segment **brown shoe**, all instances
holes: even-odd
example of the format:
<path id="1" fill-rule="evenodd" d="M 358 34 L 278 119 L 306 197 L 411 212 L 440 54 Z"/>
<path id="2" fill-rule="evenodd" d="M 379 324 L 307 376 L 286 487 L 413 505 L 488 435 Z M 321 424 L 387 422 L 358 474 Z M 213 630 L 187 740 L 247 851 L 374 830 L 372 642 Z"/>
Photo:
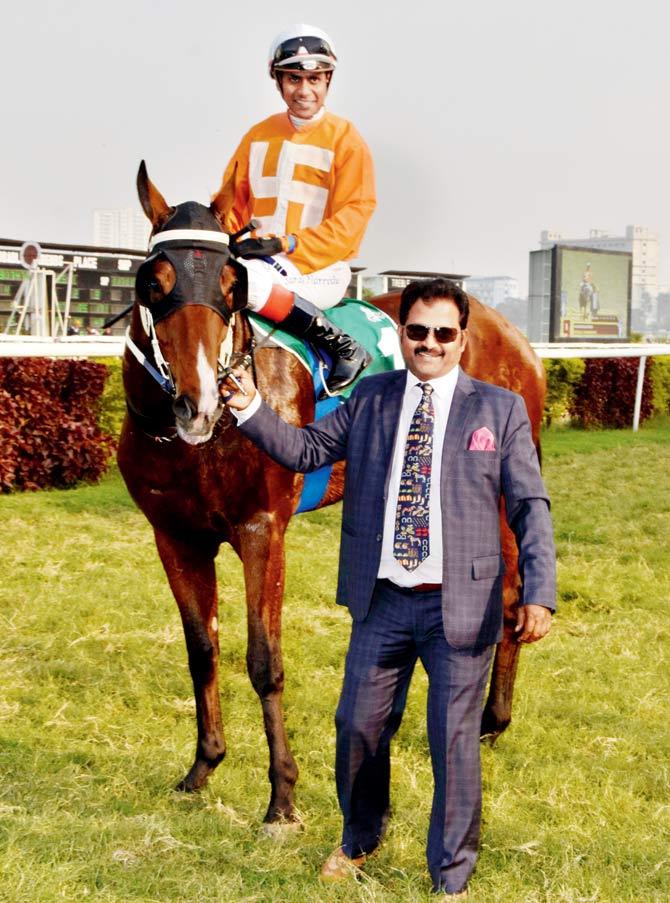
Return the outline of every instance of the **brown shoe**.
<path id="1" fill-rule="evenodd" d="M 363 854 L 357 857 L 353 858 L 348 857 L 340 847 L 328 857 L 321 869 L 320 876 L 322 880 L 331 881 L 338 881 L 357 876 L 367 859 L 367 855 Z"/>

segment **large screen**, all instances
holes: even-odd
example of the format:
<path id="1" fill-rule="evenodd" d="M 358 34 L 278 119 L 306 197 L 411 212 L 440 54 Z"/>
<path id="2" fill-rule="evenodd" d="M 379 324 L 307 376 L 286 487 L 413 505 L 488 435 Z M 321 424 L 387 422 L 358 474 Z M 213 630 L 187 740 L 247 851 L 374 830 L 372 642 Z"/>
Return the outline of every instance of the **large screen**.
<path id="1" fill-rule="evenodd" d="M 631 267 L 632 255 L 627 252 L 616 252 L 557 246 L 555 252 L 551 334 L 554 341 L 603 339 L 608 340 L 628 340 L 630 329 Z"/>

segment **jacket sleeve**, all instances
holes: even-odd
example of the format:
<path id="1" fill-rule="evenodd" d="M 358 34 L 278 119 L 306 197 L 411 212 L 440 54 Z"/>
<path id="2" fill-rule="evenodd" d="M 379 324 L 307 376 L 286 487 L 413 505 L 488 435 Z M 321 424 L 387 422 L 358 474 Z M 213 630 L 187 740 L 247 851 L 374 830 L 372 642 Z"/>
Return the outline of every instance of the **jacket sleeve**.
<path id="1" fill-rule="evenodd" d="M 297 428 L 287 423 L 274 412 L 265 402 L 261 402 L 259 410 L 239 427 L 240 431 L 277 462 L 289 469 L 297 472 L 306 473 L 345 458 L 351 414 L 351 398 L 323 418 L 303 428 Z"/>
<path id="2" fill-rule="evenodd" d="M 514 400 L 508 421 L 502 450 L 502 486 L 506 507 L 507 520 L 515 535 L 519 552 L 519 569 L 522 581 L 522 604 L 538 604 L 554 610 L 556 606 L 556 560 L 552 525 L 549 511 L 550 503 L 541 475 L 536 451 L 532 441 L 531 429 L 523 399 L 518 395 Z"/>
<path id="3" fill-rule="evenodd" d="M 249 184 L 249 139 L 247 134 L 242 140 L 228 164 L 225 170 L 220 191 L 229 193 L 230 202 L 222 223 L 225 230 L 231 233 L 235 233 L 248 223 L 252 217 Z"/>
<path id="4" fill-rule="evenodd" d="M 342 260 L 347 260 L 357 254 L 368 224 L 376 206 L 374 170 L 371 154 L 363 139 L 356 133 L 342 142 L 336 153 L 334 164 L 334 177 L 328 216 L 317 226 L 296 231 L 297 246 L 290 258 L 302 272 L 312 272 Z"/>

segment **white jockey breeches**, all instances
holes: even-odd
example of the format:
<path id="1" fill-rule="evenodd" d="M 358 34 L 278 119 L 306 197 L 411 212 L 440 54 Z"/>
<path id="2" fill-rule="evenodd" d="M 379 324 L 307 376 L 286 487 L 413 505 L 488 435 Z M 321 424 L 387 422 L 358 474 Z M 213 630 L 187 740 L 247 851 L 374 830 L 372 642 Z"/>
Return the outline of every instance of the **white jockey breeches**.
<path id="1" fill-rule="evenodd" d="M 267 302 L 274 284 L 279 284 L 309 301 L 321 310 L 325 310 L 335 305 L 344 297 L 351 279 L 351 269 L 345 261 L 337 262 L 325 268 L 309 274 L 302 274 L 284 253 L 273 256 L 274 266 L 261 259 L 238 260 L 248 271 L 248 308 L 259 313 Z"/>

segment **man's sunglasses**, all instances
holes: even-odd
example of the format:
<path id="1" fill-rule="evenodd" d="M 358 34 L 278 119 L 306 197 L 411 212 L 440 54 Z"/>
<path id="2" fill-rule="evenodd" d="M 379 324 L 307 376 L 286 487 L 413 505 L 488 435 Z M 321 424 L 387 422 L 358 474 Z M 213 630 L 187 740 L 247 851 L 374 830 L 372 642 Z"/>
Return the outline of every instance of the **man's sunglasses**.
<path id="1" fill-rule="evenodd" d="M 430 327 L 420 324 L 415 323 L 408 324 L 403 327 L 408 338 L 413 341 L 424 341 L 431 331 L 438 344 L 447 344 L 455 341 L 460 331 L 459 328 L 442 326 L 434 327 Z"/>

